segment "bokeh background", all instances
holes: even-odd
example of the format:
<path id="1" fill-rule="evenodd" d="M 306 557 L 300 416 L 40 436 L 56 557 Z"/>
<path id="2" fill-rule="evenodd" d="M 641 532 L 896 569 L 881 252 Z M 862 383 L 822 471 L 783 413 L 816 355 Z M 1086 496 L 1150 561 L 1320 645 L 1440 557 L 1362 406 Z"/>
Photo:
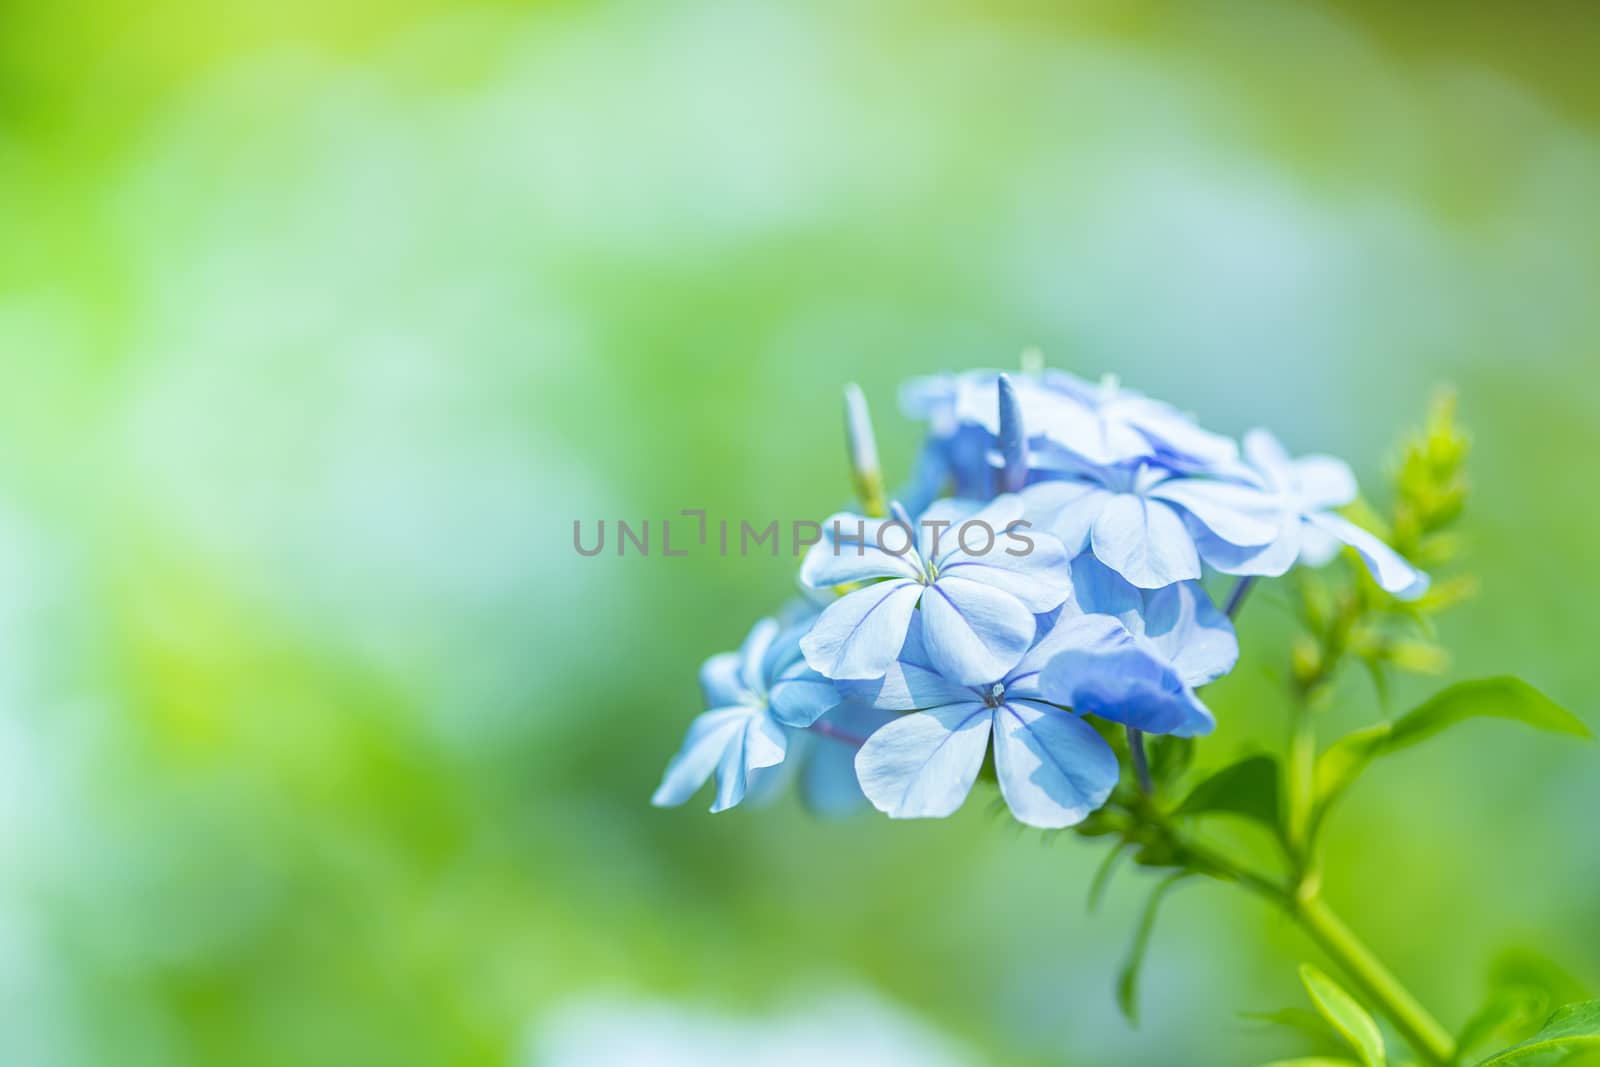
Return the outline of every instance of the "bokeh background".
<path id="1" fill-rule="evenodd" d="M 1298 1050 L 1237 1013 L 1300 1003 L 1293 965 L 1314 951 L 1286 924 L 1222 886 L 1177 893 L 1153 939 L 1139 1030 L 1117 1016 L 1110 985 L 1147 884 L 1126 876 L 1092 917 L 1083 895 L 1099 849 L 1016 830 L 978 798 L 944 823 L 818 822 L 787 799 L 764 811 L 651 810 L 647 796 L 698 704 L 695 669 L 790 593 L 790 560 L 576 556 L 572 520 L 659 519 L 696 506 L 736 520 L 822 516 L 848 497 L 837 390 L 864 385 L 891 469 L 909 464 L 917 429 L 895 413 L 896 383 L 911 373 L 1014 362 L 1025 345 L 1089 377 L 1111 371 L 1231 432 L 1272 424 L 1293 448 L 1345 454 L 1380 503 L 1385 459 L 1438 384 L 1454 384 L 1477 447 L 1467 536 L 1483 595 L 1445 625 L 1453 678 L 1516 671 L 1595 723 L 1596 455 L 1600 453 L 1600 23 L 1586 4 L 1515 5 L 867 3 L 138 3 L 0 5 L 0 1063 L 13 1064 L 1015 1064 L 1241 1064 Z M 1488 960 L 1509 944 L 1554 954 L 1586 985 L 1600 984 L 1600 750 L 1484 723 L 1374 770 L 1335 822 L 1329 896 L 1452 1026 L 1476 1006 Z M 1246 663 L 1210 695 L 1224 724 L 1205 762 L 1278 739 L 1288 616 L 1269 590 L 1245 611 Z M 1327 730 L 1381 713 L 1369 687 L 1352 677 Z"/>

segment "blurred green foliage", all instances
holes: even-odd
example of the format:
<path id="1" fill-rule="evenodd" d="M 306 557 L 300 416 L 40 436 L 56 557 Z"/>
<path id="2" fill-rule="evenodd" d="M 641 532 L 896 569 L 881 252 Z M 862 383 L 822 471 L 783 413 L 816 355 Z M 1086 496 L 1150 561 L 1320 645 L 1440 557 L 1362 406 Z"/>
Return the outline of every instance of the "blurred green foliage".
<path id="1" fill-rule="evenodd" d="M 753 1012 L 821 988 L 869 988 L 933 1020 L 987 1064 L 1165 1064 L 1179 1041 L 1197 1063 L 1262 1061 L 1298 1046 L 1235 1020 L 1235 1011 L 1292 1002 L 1300 936 L 1214 886 L 1175 893 L 1149 946 L 1137 1033 L 1116 1016 L 1110 982 L 1149 887 L 1123 875 L 1092 918 L 1081 905 L 1101 849 L 1018 832 L 976 804 L 942 825 L 814 822 L 790 805 L 717 817 L 644 804 L 696 703 L 694 669 L 790 592 L 788 560 L 575 557 L 572 520 L 667 518 L 690 506 L 737 519 L 814 518 L 848 498 L 836 391 L 857 379 L 874 406 L 891 482 L 916 447 L 891 398 L 906 374 L 1011 361 L 1025 344 L 1082 373 L 1113 372 L 1231 432 L 1269 423 L 1293 449 L 1348 455 L 1368 488 L 1381 484 L 1386 444 L 1449 381 L 1473 435 L 1473 498 L 1453 533 L 1482 590 L 1441 622 L 1423 658 L 1452 677 L 1517 672 L 1592 723 L 1596 518 L 1586 466 L 1600 448 L 1597 22 L 1586 8 L 1323 6 L 692 4 L 400 5 L 11 4 L 0 9 L 0 783 L 0 1062 L 499 1064 L 527 1059 L 552 1010 L 599 989 Z M 1447 1022 L 1464 1024 L 1481 1002 L 1489 960 L 1511 945 L 1558 957 L 1581 987 L 1600 982 L 1600 857 L 1588 825 L 1600 798 L 1592 752 L 1474 728 L 1370 773 L 1328 829 L 1330 898 Z M 1291 587 L 1252 593 L 1242 669 L 1208 694 L 1223 727 L 1196 755 L 1202 775 L 1283 736 Z M 1383 710 L 1365 679 L 1347 672 L 1328 693 L 1327 736 L 1374 721 Z M 1425 538 L 1448 499 L 1409 501 L 1396 533 Z M 1404 454 L 1399 473 L 1451 459 L 1426 443 Z M 1394 692 L 1399 709 L 1439 682 Z"/>

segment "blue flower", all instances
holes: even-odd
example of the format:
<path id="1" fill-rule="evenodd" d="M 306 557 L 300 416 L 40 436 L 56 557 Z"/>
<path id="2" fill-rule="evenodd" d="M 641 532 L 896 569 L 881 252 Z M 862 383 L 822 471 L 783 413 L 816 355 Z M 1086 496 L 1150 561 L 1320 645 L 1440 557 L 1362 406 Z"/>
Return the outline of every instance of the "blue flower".
<path id="1" fill-rule="evenodd" d="M 680 749 L 669 764 L 651 802 L 657 806 L 675 806 L 688 800 L 714 772 L 717 780 L 716 798 L 710 810 L 716 813 L 741 803 L 763 770 L 783 763 L 790 743 L 786 727 L 807 728 L 841 702 L 834 685 L 808 668 L 799 653 L 798 639 L 810 623 L 783 630 L 775 619 L 761 619 L 752 629 L 738 652 L 714 655 L 702 666 L 700 682 L 709 709 L 694 720 Z"/>
<path id="2" fill-rule="evenodd" d="M 876 808 L 895 818 L 945 817 L 961 806 L 979 774 L 993 735 L 995 771 L 1004 800 L 1019 821 L 1042 829 L 1072 826 L 1103 804 L 1119 778 L 1117 758 L 1105 740 L 1085 721 L 1042 697 L 1039 671 L 1060 649 L 1053 631 L 1037 644 L 999 681 L 977 687 L 958 684 L 939 669 L 924 640 L 925 629 L 914 626 L 902 653 L 885 677 L 863 695 L 881 709 L 911 711 L 873 733 L 854 758 L 861 789 Z"/>
<path id="3" fill-rule="evenodd" d="M 1203 430 L 1175 408 L 1120 386 L 1110 377 L 1096 386 L 1064 372 L 1050 370 L 1037 374 L 1008 375 L 1030 445 L 1063 450 L 1085 464 L 1107 466 L 1146 460 L 1191 472 L 1206 472 L 1235 462 L 1239 451 L 1232 439 Z M 912 380 L 901 391 L 901 404 L 907 414 L 930 423 L 929 455 L 938 461 L 959 495 L 985 497 L 994 493 L 994 465 L 991 455 L 1002 430 L 999 413 L 999 372 L 984 370 Z M 924 464 L 929 472 L 939 466 L 937 462 Z"/>
<path id="4" fill-rule="evenodd" d="M 1020 532 L 1024 508 L 1018 495 L 1007 494 L 983 506 L 971 501 L 941 501 L 931 506 L 913 526 L 902 509 L 889 521 L 842 513 L 827 521 L 822 541 L 812 547 L 801 567 L 801 581 L 812 589 L 873 581 L 827 606 L 800 645 L 807 663 L 820 674 L 832 679 L 872 679 L 884 676 L 900 653 L 914 614 L 920 605 L 928 649 L 947 676 L 964 686 L 993 682 L 1017 664 L 1032 643 L 1037 629 L 1035 615 L 1053 610 L 1071 595 L 1069 557 L 1054 536 Z"/>
<path id="5" fill-rule="evenodd" d="M 1278 533 L 1269 543 L 1254 547 L 1238 547 L 1202 538 L 1201 545 L 1208 561 L 1227 573 L 1270 576 L 1282 574 L 1299 561 L 1315 567 L 1329 562 L 1342 543 L 1354 548 L 1380 587 L 1401 599 L 1413 599 L 1426 591 L 1430 579 L 1377 537 L 1331 510 L 1354 501 L 1358 493 L 1355 479 L 1345 462 L 1322 454 L 1293 459 L 1274 436 L 1265 429 L 1255 429 L 1245 436 L 1245 458 L 1273 507 Z"/>
<path id="6" fill-rule="evenodd" d="M 1049 643 L 1057 650 L 1044 665 L 1038 679 L 1038 690 L 1048 699 L 1071 707 L 1080 714 L 1092 715 L 1151 733 L 1190 737 L 1210 733 L 1216 721 L 1177 668 L 1159 649 L 1130 631 L 1119 620 L 1103 615 L 1085 615 L 1061 619 L 1049 634 Z"/>
<path id="7" fill-rule="evenodd" d="M 1031 485 L 1021 493 L 1028 517 L 1060 539 L 1069 554 L 1076 555 L 1086 549 L 1136 587 L 1155 588 L 1202 577 L 1201 562 L 1221 558 L 1214 545 L 1233 551 L 1267 545 L 1280 534 L 1273 500 L 1257 486 L 1212 478 L 1191 477 L 1145 461 L 1101 467 L 1084 464 L 1062 452 L 1045 461 L 1056 465 L 1056 478 Z"/>
<path id="8" fill-rule="evenodd" d="M 1207 684 L 1232 671 L 1240 652 L 1233 623 L 1215 606 L 1199 582 L 1180 582 L 1154 590 L 1136 588 L 1088 553 L 1073 561 L 1074 605 L 1081 613 L 1113 617 L 1136 641 L 1172 667 L 1182 682 L 1193 688 Z"/>

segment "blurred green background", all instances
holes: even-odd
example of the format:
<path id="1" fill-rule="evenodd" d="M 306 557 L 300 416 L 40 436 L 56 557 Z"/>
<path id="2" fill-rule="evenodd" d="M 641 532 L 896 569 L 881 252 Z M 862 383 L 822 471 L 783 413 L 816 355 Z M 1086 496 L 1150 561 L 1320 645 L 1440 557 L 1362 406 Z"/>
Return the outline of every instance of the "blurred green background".
<path id="1" fill-rule="evenodd" d="M 664 1034 L 637 1063 L 714 1063 L 704 1031 L 740 1027 L 754 1063 L 777 1062 L 779 1045 L 868 1033 L 878 1016 L 900 1020 L 883 1047 L 926 1067 L 925 1039 L 965 1064 L 1249 1064 L 1297 1048 L 1236 1014 L 1300 1003 L 1292 964 L 1313 952 L 1285 923 L 1222 886 L 1178 893 L 1153 938 L 1140 1030 L 1119 1019 L 1110 986 L 1146 886 L 1128 876 L 1092 918 L 1082 904 L 1097 848 L 1018 831 L 975 799 L 945 823 L 816 822 L 789 799 L 763 811 L 652 810 L 645 801 L 698 704 L 694 672 L 792 589 L 788 560 L 575 556 L 571 521 L 662 518 L 690 506 L 751 520 L 821 516 L 847 498 L 837 390 L 857 379 L 872 400 L 890 468 L 910 463 L 917 430 L 894 412 L 895 385 L 908 374 L 1013 362 L 1026 344 L 1089 377 L 1110 371 L 1232 433 L 1268 423 L 1294 448 L 1345 454 L 1380 501 L 1385 458 L 1439 383 L 1454 383 L 1475 442 L 1475 498 L 1465 528 L 1483 595 L 1446 624 L 1453 678 L 1516 671 L 1594 723 L 1600 403 L 1600 22 L 1587 5 L 1411 5 L 900 3 L 158 3 L 0 5 L 0 1063 L 13 1064 L 620 1064 L 604 1043 L 633 1027 Z M 1329 896 L 1451 1026 L 1477 1005 L 1487 961 L 1505 945 L 1529 945 L 1600 985 L 1600 753 L 1489 723 L 1376 769 L 1335 821 Z M 1278 741 L 1287 616 L 1270 591 L 1244 613 L 1245 663 L 1210 695 L 1224 725 L 1203 760 Z M 1331 729 L 1379 714 L 1369 686 L 1351 677 Z"/>

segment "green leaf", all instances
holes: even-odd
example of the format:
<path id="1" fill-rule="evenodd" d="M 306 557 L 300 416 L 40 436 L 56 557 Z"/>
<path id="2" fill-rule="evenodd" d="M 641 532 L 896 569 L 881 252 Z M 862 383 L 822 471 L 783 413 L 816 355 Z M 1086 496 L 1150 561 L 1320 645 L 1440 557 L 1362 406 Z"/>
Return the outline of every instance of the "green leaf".
<path id="1" fill-rule="evenodd" d="M 1279 772 L 1276 760 L 1269 755 L 1254 755 L 1222 768 L 1198 784 L 1175 811 L 1179 815 L 1196 815 L 1212 813 L 1226 813 L 1240 815 L 1275 829 L 1279 821 Z"/>
<path id="2" fill-rule="evenodd" d="M 1387 1061 L 1382 1035 L 1371 1015 L 1348 993 L 1332 979 L 1310 963 L 1301 965 L 1300 976 L 1313 1002 L 1323 1016 L 1360 1055 L 1366 1067 L 1386 1067 Z"/>
<path id="3" fill-rule="evenodd" d="M 1159 790 L 1172 784 L 1187 770 L 1192 761 L 1196 745 L 1194 738 L 1179 738 L 1168 735 L 1159 735 L 1147 738 L 1147 747 L 1151 774 Z"/>
<path id="4" fill-rule="evenodd" d="M 1280 1060 L 1264 1065 L 1264 1067 L 1361 1067 L 1355 1061 L 1341 1058 L 1321 1057 L 1314 1056 L 1289 1060 Z"/>
<path id="5" fill-rule="evenodd" d="M 1306 1009 L 1296 1008 L 1286 1008 L 1273 1012 L 1250 1012 L 1240 1013 L 1243 1018 L 1249 1019 L 1294 1030 L 1316 1042 L 1318 1047 L 1327 1046 L 1336 1050 L 1343 1047 L 1342 1038 L 1320 1014 Z"/>
<path id="6" fill-rule="evenodd" d="M 1520 721 L 1543 730 L 1586 738 L 1592 736 L 1583 722 L 1526 683 L 1509 675 L 1450 686 L 1399 718 L 1357 730 L 1330 746 L 1318 761 L 1316 769 L 1316 792 L 1319 811 L 1334 801 L 1374 758 L 1420 743 L 1454 724 L 1473 718 L 1500 718 Z"/>
<path id="7" fill-rule="evenodd" d="M 1587 1001 L 1562 1007 L 1553 1014 L 1540 1031 L 1531 1038 L 1482 1061 L 1479 1067 L 1508 1067 L 1515 1064 L 1531 1064 L 1545 1062 L 1553 1055 L 1600 1049 L 1600 1001 Z"/>
<path id="8" fill-rule="evenodd" d="M 1492 1043 L 1513 1042 L 1530 1035 L 1549 1009 L 1550 997 L 1543 990 L 1527 986 L 1505 986 L 1493 990 L 1485 1003 L 1468 1021 L 1457 1036 L 1456 1043 L 1458 1056 Z"/>
<path id="9" fill-rule="evenodd" d="M 1127 845 L 1126 841 L 1118 841 L 1107 853 L 1093 876 L 1088 893 L 1087 902 L 1087 909 L 1091 914 L 1097 910 L 1116 868 L 1118 861 L 1122 856 Z"/>
<path id="10" fill-rule="evenodd" d="M 1170 889 L 1192 872 L 1181 871 L 1168 876 L 1159 883 L 1152 892 L 1141 915 L 1128 956 L 1119 972 L 1116 992 L 1119 1008 L 1130 1024 L 1137 1025 L 1138 1020 L 1137 1001 L 1137 988 L 1139 975 L 1160 906 Z"/>
<path id="11" fill-rule="evenodd" d="M 1537 989 L 1546 993 L 1549 1004 L 1558 1005 L 1589 999 L 1594 995 L 1591 989 L 1561 966 L 1538 951 L 1523 947 L 1510 947 L 1499 952 L 1491 963 L 1489 978 L 1491 986 L 1496 988 L 1521 987 Z M 1534 1031 L 1530 1026 L 1529 1035 Z"/>

